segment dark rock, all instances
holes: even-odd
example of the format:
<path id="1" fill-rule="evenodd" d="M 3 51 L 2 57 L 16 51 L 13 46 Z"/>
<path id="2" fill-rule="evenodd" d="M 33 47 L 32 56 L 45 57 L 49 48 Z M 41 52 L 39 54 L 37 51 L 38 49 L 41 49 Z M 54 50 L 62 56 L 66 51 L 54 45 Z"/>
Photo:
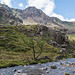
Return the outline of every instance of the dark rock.
<path id="1" fill-rule="evenodd" d="M 74 58 L 75 58 L 75 53 L 71 56 Z"/>
<path id="2" fill-rule="evenodd" d="M 60 63 L 60 65 L 63 65 L 63 63 Z"/>
<path id="3" fill-rule="evenodd" d="M 15 22 L 16 21 L 11 21 L 10 23 L 12 26 Z"/>
<path id="4" fill-rule="evenodd" d="M 65 57 L 64 55 L 61 55 L 53 58 L 58 59 L 59 59 L 59 60 Z"/>
<path id="5" fill-rule="evenodd" d="M 46 60 L 46 59 L 53 60 L 51 59 L 47 56 L 43 56 L 43 57 L 36 59 L 39 60 L 43 59 Z"/>
<path id="6" fill-rule="evenodd" d="M 7 37 L 5 36 L 0 36 L 0 39 L 5 39 Z"/>
<path id="7" fill-rule="evenodd" d="M 45 72 L 48 73 L 49 73 L 49 71 Z"/>
<path id="8" fill-rule="evenodd" d="M 12 70 L 15 72 L 16 72 L 16 69 Z"/>
<path id="9" fill-rule="evenodd" d="M 57 69 L 57 67 L 58 66 L 55 65 L 51 66 L 51 69 Z"/>

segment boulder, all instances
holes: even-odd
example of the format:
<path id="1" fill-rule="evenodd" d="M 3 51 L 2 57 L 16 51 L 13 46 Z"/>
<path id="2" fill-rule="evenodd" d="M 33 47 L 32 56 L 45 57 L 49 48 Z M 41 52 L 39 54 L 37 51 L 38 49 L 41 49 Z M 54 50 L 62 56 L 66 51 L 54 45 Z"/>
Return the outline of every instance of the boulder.
<path id="1" fill-rule="evenodd" d="M 45 59 L 53 60 L 51 59 L 47 56 L 41 56 L 43 57 L 36 59 L 38 60 L 42 60 L 40 59 L 47 60 Z"/>
<path id="2" fill-rule="evenodd" d="M 75 70 L 73 70 L 73 75 L 75 75 Z"/>
<path id="3" fill-rule="evenodd" d="M 13 72 L 16 72 L 16 69 L 14 69 Z"/>
<path id="4" fill-rule="evenodd" d="M 13 75 L 27 75 L 27 73 L 16 73 Z"/>
<path id="5" fill-rule="evenodd" d="M 60 69 L 65 70 L 65 68 L 63 67 Z"/>
<path id="6" fill-rule="evenodd" d="M 57 69 L 57 67 L 58 66 L 55 65 L 51 66 L 51 69 Z"/>
<path id="7" fill-rule="evenodd" d="M 53 58 L 58 59 L 59 59 L 59 60 L 65 57 L 64 55 L 61 55 Z"/>

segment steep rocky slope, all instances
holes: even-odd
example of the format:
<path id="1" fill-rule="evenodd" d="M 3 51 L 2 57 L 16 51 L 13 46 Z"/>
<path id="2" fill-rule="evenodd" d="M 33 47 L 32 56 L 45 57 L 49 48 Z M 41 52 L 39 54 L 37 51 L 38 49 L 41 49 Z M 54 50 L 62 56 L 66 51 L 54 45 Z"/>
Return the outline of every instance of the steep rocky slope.
<path id="1" fill-rule="evenodd" d="M 19 23 L 19 25 L 23 23 L 22 20 L 17 17 L 16 17 L 9 12 L 9 11 L 2 7 L 0 7 L 0 25 L 18 25 Z"/>
<path id="2" fill-rule="evenodd" d="M 47 43 L 56 47 L 60 47 L 60 49 L 62 45 L 65 44 L 67 45 L 68 43 L 68 39 L 66 35 L 60 32 L 58 32 L 52 29 L 42 25 L 37 26 L 39 25 L 25 25 L 27 26 L 23 25 L 18 25 L 20 26 L 0 26 L 0 46 L 7 47 L 8 45 L 12 45 L 12 48 L 14 44 L 16 46 L 20 44 L 20 39 L 22 41 L 23 40 L 22 37 L 25 37 L 26 34 L 26 36 L 31 38 L 32 37 L 41 39 L 39 38 L 43 38 L 43 41 L 46 41 Z M 12 43 L 9 43 L 10 42 Z"/>

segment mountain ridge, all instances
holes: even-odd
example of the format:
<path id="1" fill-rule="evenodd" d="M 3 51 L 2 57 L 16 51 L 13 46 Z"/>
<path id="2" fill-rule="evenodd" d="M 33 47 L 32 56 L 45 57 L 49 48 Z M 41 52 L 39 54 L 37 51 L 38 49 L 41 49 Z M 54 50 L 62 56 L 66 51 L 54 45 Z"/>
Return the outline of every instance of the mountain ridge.
<path id="1" fill-rule="evenodd" d="M 12 14 L 9 12 L 7 11 L 9 10 L 4 9 L 6 8 L 0 7 L 0 24 L 3 25 L 16 25 L 24 23 L 22 21 L 22 20 L 17 17 L 16 17 Z"/>
<path id="2" fill-rule="evenodd" d="M 48 27 L 56 28 L 60 28 L 58 29 L 63 28 L 64 28 L 68 29 L 73 30 L 75 29 L 75 22 L 72 22 L 62 21 L 59 19 L 55 17 L 50 17 L 43 12 L 42 10 L 38 9 L 35 7 L 27 7 L 27 8 L 23 10 L 19 9 L 11 8 L 6 5 L 2 4 L 0 4 L 0 7 L 4 7 L 6 9 L 12 14 L 16 17 L 18 17 L 23 20 L 23 25 L 35 25 L 39 24 L 40 25 L 44 25 Z"/>

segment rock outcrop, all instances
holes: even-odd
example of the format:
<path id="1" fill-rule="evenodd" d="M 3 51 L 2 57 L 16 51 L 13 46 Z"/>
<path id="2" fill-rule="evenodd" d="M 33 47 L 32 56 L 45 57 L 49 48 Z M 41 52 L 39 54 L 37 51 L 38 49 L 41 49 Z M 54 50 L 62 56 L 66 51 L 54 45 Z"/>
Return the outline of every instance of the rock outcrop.
<path id="1" fill-rule="evenodd" d="M 5 24 L 10 25 L 19 25 L 17 24 L 21 25 L 23 23 L 21 19 L 17 17 L 16 17 L 9 12 L 9 11 L 2 7 L 0 7 L 0 24 L 7 25 Z"/>

